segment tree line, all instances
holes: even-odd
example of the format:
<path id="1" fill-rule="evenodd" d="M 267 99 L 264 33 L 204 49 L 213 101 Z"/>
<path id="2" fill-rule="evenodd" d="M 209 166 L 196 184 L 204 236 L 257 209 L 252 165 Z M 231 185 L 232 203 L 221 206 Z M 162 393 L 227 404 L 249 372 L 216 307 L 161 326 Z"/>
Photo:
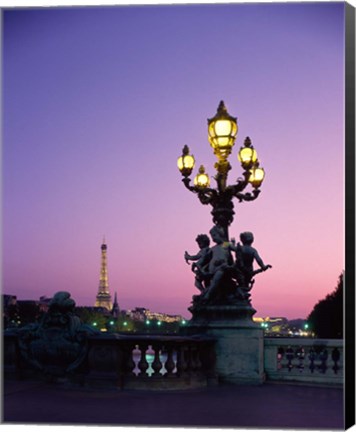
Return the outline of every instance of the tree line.
<path id="1" fill-rule="evenodd" d="M 317 302 L 307 319 L 310 329 L 314 332 L 316 336 L 320 338 L 339 339 L 343 338 L 343 324 L 344 318 L 343 299 L 344 295 L 343 291 L 344 281 L 344 272 L 342 272 L 339 277 L 336 288 L 323 299 Z"/>

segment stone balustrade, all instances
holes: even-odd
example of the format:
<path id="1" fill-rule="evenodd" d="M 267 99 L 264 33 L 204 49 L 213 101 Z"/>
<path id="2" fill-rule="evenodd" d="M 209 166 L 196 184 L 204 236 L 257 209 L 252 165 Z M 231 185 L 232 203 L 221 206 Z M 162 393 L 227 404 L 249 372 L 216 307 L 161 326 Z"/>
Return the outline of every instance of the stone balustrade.
<path id="1" fill-rule="evenodd" d="M 266 379 L 270 381 L 290 381 L 309 383 L 331 385 L 342 385 L 344 376 L 343 357 L 343 340 L 302 338 L 270 338 L 264 337 L 264 364 Z"/>
<path id="2" fill-rule="evenodd" d="M 216 381 L 215 370 L 215 357 L 214 342 L 211 338 L 203 337 L 195 337 L 139 335 L 101 335 L 90 338 L 87 365 L 89 372 L 84 378 L 85 382 L 92 386 L 114 386 L 119 388 L 140 389 L 179 389 L 205 386 Z"/>
<path id="3" fill-rule="evenodd" d="M 74 370 L 70 371 L 61 377 L 54 377 L 60 380 L 66 379 L 83 386 L 124 389 L 168 389 L 182 389 L 206 386 L 216 383 L 214 339 L 204 336 L 192 336 L 144 335 L 101 334 L 89 336 L 86 342 L 87 355 L 82 363 Z M 4 366 L 5 376 L 12 376 L 17 378 L 36 377 L 43 377 L 43 371 L 31 368 L 21 357 L 17 336 L 10 334 L 5 334 Z"/>
<path id="4" fill-rule="evenodd" d="M 90 335 L 85 342 L 86 355 L 82 362 L 73 370 L 68 370 L 64 377 L 54 377 L 84 386 L 123 389 L 164 389 L 169 390 L 193 388 L 215 384 L 222 378 L 217 376 L 216 357 L 216 340 L 212 337 L 202 335 L 198 336 L 115 334 Z M 263 342 L 263 357 L 265 381 L 294 382 L 330 385 L 342 385 L 344 376 L 343 355 L 343 340 L 296 338 L 278 338 L 264 337 Z M 18 336 L 14 333 L 5 332 L 3 349 L 4 376 L 19 379 L 29 378 L 43 378 L 46 374 L 43 370 L 33 368 L 22 356 Z"/>

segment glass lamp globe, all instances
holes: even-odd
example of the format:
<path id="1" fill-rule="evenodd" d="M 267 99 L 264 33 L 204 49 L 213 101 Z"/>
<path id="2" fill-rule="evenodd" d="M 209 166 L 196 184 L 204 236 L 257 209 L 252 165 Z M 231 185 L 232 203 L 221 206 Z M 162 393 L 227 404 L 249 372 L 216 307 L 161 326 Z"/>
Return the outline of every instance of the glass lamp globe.
<path id="1" fill-rule="evenodd" d="M 262 183 L 264 179 L 265 175 L 264 169 L 259 167 L 258 161 L 250 171 L 249 182 L 254 188 L 258 188 Z"/>
<path id="2" fill-rule="evenodd" d="M 214 154 L 218 157 L 218 159 L 226 160 L 230 153 L 235 141 L 238 128 L 237 125 L 237 118 L 233 117 L 229 115 L 223 101 L 221 101 L 218 108 L 216 115 L 212 118 L 208 120 L 208 136 L 210 144 L 214 150 Z"/>
<path id="3" fill-rule="evenodd" d="M 178 168 L 183 176 L 189 176 L 194 168 L 195 162 L 194 156 L 189 154 L 189 149 L 187 145 L 185 145 L 183 149 L 182 156 L 179 157 L 177 161 Z"/>
<path id="4" fill-rule="evenodd" d="M 194 185 L 199 188 L 203 189 L 209 187 L 210 183 L 210 181 L 209 176 L 205 173 L 205 169 L 203 165 L 201 165 L 199 169 L 199 172 L 194 179 Z"/>
<path id="5" fill-rule="evenodd" d="M 244 143 L 244 147 L 241 147 L 239 152 L 238 155 L 238 159 L 244 169 L 248 169 L 249 168 L 257 162 L 257 153 L 256 151 L 251 144 L 251 141 L 249 137 L 247 137 Z"/>

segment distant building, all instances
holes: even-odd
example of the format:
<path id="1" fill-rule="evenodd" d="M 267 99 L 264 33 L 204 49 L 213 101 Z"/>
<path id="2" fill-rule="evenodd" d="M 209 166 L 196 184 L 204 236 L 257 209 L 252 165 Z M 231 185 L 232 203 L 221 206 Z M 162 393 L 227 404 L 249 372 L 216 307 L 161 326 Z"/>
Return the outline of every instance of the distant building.
<path id="1" fill-rule="evenodd" d="M 6 327 L 8 325 L 11 320 L 15 320 L 16 311 L 15 309 L 17 306 L 17 297 L 13 295 L 2 294 L 2 309 L 3 321 Z"/>
<path id="2" fill-rule="evenodd" d="M 153 312 L 148 309 L 141 307 L 137 307 L 132 310 L 128 310 L 126 313 L 130 318 L 136 321 L 156 320 L 158 321 L 170 323 L 177 322 L 181 322 L 184 318 L 180 315 L 171 315 L 164 313 L 157 312 Z"/>
<path id="3" fill-rule="evenodd" d="M 11 307 L 16 307 L 18 310 L 24 307 L 30 307 L 37 308 L 40 313 L 48 311 L 49 303 L 51 299 L 45 296 L 41 296 L 39 300 L 18 300 L 16 296 L 3 294 L 3 314 L 7 313 Z"/>
<path id="4" fill-rule="evenodd" d="M 47 312 L 49 308 L 49 304 L 52 299 L 45 296 L 41 296 L 39 300 L 40 311 L 41 310 L 43 312 Z"/>
<path id="5" fill-rule="evenodd" d="M 260 325 L 264 329 L 266 336 L 283 337 L 302 337 L 300 336 L 309 337 L 313 335 L 309 328 L 307 321 L 303 319 L 299 319 L 289 320 L 284 317 L 254 317 L 253 321 Z"/>
<path id="6" fill-rule="evenodd" d="M 145 321 L 146 317 L 146 308 L 138 307 L 134 308 L 136 309 L 130 310 L 130 309 L 126 311 L 126 315 L 133 320 L 138 321 Z"/>
<path id="7" fill-rule="evenodd" d="M 146 314 L 146 318 L 150 320 L 156 320 L 169 323 L 177 322 L 181 322 L 184 318 L 180 315 L 171 315 L 164 313 L 156 312 L 152 312 L 148 310 L 147 310 Z"/>
<path id="8" fill-rule="evenodd" d="M 103 307 L 112 312 L 112 307 L 113 307 L 109 290 L 108 278 L 107 263 L 107 246 L 104 238 L 101 248 L 101 262 L 100 277 L 98 293 L 96 297 L 95 307 Z"/>
<path id="9" fill-rule="evenodd" d="M 17 302 L 17 297 L 13 295 L 3 294 L 2 297 L 2 303 L 4 312 L 9 306 L 15 306 Z"/>
<path id="10" fill-rule="evenodd" d="M 253 321 L 257 323 L 267 323 L 270 325 L 278 325 L 287 324 L 288 322 L 287 318 L 283 317 L 263 317 L 265 318 L 259 317 L 253 317 Z"/>

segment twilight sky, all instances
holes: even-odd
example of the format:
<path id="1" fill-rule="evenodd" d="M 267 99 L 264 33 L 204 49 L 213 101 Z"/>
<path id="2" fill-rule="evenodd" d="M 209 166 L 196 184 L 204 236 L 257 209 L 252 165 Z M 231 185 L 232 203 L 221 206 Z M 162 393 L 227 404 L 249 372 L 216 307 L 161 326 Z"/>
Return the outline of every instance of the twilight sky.
<path id="1" fill-rule="evenodd" d="M 230 184 L 243 173 L 236 155 L 246 136 L 250 136 L 266 173 L 260 196 L 255 202 L 235 203 L 235 218 L 229 233 L 237 238 L 242 231 L 253 231 L 257 248 L 265 262 L 273 265 L 273 269 L 257 276 L 252 293 L 252 303 L 260 316 L 306 317 L 316 302 L 334 289 L 344 265 L 344 84 L 343 41 L 344 3 L 315 3 L 94 7 L 5 10 L 3 33 L 3 292 L 24 299 L 37 299 L 42 295 L 51 296 L 58 290 L 68 290 L 79 305 L 93 305 L 99 284 L 100 247 L 104 234 L 108 245 L 108 267 L 110 291 L 117 294 L 120 308 L 146 307 L 152 310 L 191 316 L 187 310 L 193 294 L 197 294 L 193 274 L 183 258 L 184 252 L 197 253 L 196 234 L 208 232 L 212 226 L 210 207 L 201 205 L 197 197 L 184 188 L 176 163 L 184 144 L 189 146 L 196 159 L 195 175 L 201 163 L 213 177 L 215 158 L 207 139 L 207 118 L 214 116 L 220 100 L 224 100 L 230 114 L 238 117 L 239 132 L 230 161 L 233 167 L 229 177 Z"/>

